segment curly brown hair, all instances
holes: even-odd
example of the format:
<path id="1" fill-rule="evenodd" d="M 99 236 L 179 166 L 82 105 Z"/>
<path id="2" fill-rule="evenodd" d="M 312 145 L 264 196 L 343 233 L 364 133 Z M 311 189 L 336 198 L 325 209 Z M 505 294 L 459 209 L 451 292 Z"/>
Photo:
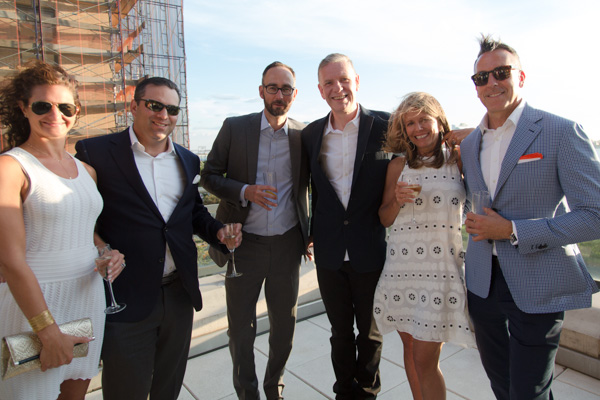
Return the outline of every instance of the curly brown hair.
<path id="1" fill-rule="evenodd" d="M 77 91 L 77 81 L 60 66 L 50 64 L 40 60 L 31 60 L 13 76 L 5 79 L 0 85 L 0 124 L 7 129 L 4 135 L 8 146 L 6 150 L 19 146 L 28 140 L 30 133 L 30 126 L 19 105 L 20 101 L 25 107 L 29 106 L 29 100 L 35 87 L 41 85 L 63 85 L 71 90 L 76 107 L 81 110 L 81 105 Z"/>
<path id="2" fill-rule="evenodd" d="M 398 108 L 393 112 L 389 121 L 383 150 L 389 152 L 398 153 L 402 153 L 405 157 L 410 168 L 415 169 L 425 166 L 436 168 L 440 168 L 445 162 L 442 146 L 442 141 L 443 135 L 451 130 L 445 113 L 439 102 L 430 94 L 423 92 L 411 92 L 404 96 Z M 432 160 L 424 161 L 418 154 L 416 146 L 409 140 L 403 118 L 407 113 L 422 112 L 436 119 L 440 130 L 440 134 L 438 138 Z M 458 154 L 453 145 L 450 145 L 451 155 L 447 162 L 452 163 L 457 162 Z"/>

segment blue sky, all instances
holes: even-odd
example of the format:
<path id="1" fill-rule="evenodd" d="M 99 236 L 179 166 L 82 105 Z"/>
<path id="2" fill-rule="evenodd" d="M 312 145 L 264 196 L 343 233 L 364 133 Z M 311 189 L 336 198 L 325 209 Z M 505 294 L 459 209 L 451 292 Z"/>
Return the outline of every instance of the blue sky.
<path id="1" fill-rule="evenodd" d="M 195 151 L 201 146 L 210 147 L 225 117 L 260 111 L 264 106 L 257 92 L 264 67 L 275 60 L 288 64 L 296 71 L 298 94 L 289 114 L 293 119 L 308 122 L 323 116 L 330 110 L 317 89 L 317 65 L 328 53 L 341 52 L 351 58 L 360 77 L 359 101 L 367 108 L 391 111 L 397 106 L 402 96 L 411 91 L 427 91 L 439 99 L 452 124 L 478 125 L 485 110 L 477 98 L 470 78 L 478 48 L 477 39 L 481 31 L 499 37 L 518 51 L 526 74 L 524 97 L 532 105 L 574 120 L 582 124 L 590 138 L 600 139 L 600 132 L 593 120 L 599 110 L 600 76 L 598 72 L 598 8 L 592 0 L 461 1 L 347 0 L 189 0 L 184 2 L 184 15 L 190 136 L 190 148 Z"/>

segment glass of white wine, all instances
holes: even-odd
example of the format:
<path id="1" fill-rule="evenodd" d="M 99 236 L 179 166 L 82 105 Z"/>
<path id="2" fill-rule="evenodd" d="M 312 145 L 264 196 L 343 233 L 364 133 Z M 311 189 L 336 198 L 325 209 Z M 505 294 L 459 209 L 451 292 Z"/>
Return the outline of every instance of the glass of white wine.
<path id="1" fill-rule="evenodd" d="M 413 201 L 412 210 L 412 216 L 411 223 L 415 225 L 419 223 L 415 220 L 415 205 L 416 197 L 421 193 L 422 187 L 422 178 L 420 174 L 414 174 L 412 173 L 408 174 L 404 173 L 400 176 L 399 181 L 405 182 L 408 184 L 405 188 L 413 190 L 415 198 Z"/>
<path id="2" fill-rule="evenodd" d="M 112 250 L 109 244 L 105 244 L 105 246 L 96 246 L 98 252 L 98 256 L 95 260 L 96 266 L 99 273 L 107 284 L 111 301 L 111 305 L 103 311 L 107 314 L 114 314 L 119 312 L 126 308 L 126 304 L 122 303 L 117 303 L 115 299 L 113 291 L 112 284 L 108 278 L 108 264 L 112 257 L 111 252 Z"/>
<path id="3" fill-rule="evenodd" d="M 236 223 L 228 223 L 224 225 L 225 243 L 231 255 L 232 266 L 232 270 L 226 274 L 226 278 L 233 278 L 241 276 L 243 274 L 236 271 L 235 262 L 234 252 L 236 247 L 236 236 L 235 229 Z"/>

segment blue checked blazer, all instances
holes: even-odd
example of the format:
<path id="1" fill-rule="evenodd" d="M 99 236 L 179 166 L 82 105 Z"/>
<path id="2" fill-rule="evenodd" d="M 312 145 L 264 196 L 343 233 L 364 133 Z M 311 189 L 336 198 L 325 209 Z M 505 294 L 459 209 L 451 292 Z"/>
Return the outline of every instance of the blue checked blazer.
<path id="1" fill-rule="evenodd" d="M 508 240 L 496 241 L 499 264 L 517 307 L 526 313 L 548 313 L 591 306 L 591 295 L 598 290 L 585 265 L 576 243 L 593 240 L 600 238 L 600 162 L 592 144 L 579 124 L 526 105 L 502 163 L 496 191 L 493 196 L 492 207 L 505 218 L 515 222 L 518 238 L 518 246 L 513 246 Z M 487 241 L 474 242 L 470 236 L 466 256 L 466 285 L 471 292 L 483 298 L 488 298 L 491 280 L 492 244 Z M 460 144 L 468 199 L 473 191 L 488 190 L 481 171 L 480 154 L 481 132 L 479 127 Z M 539 152 L 544 158 L 528 162 L 519 162 L 520 157 Z"/>

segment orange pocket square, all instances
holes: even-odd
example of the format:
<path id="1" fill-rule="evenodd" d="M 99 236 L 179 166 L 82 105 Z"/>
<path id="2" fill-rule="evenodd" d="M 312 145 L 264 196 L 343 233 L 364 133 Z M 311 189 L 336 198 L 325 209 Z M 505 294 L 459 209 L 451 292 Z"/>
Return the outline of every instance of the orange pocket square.
<path id="1" fill-rule="evenodd" d="M 532 154 L 527 154 L 520 157 L 518 163 L 518 164 L 530 162 L 539 160 L 543 159 L 543 155 L 540 153 L 530 153 Z"/>

